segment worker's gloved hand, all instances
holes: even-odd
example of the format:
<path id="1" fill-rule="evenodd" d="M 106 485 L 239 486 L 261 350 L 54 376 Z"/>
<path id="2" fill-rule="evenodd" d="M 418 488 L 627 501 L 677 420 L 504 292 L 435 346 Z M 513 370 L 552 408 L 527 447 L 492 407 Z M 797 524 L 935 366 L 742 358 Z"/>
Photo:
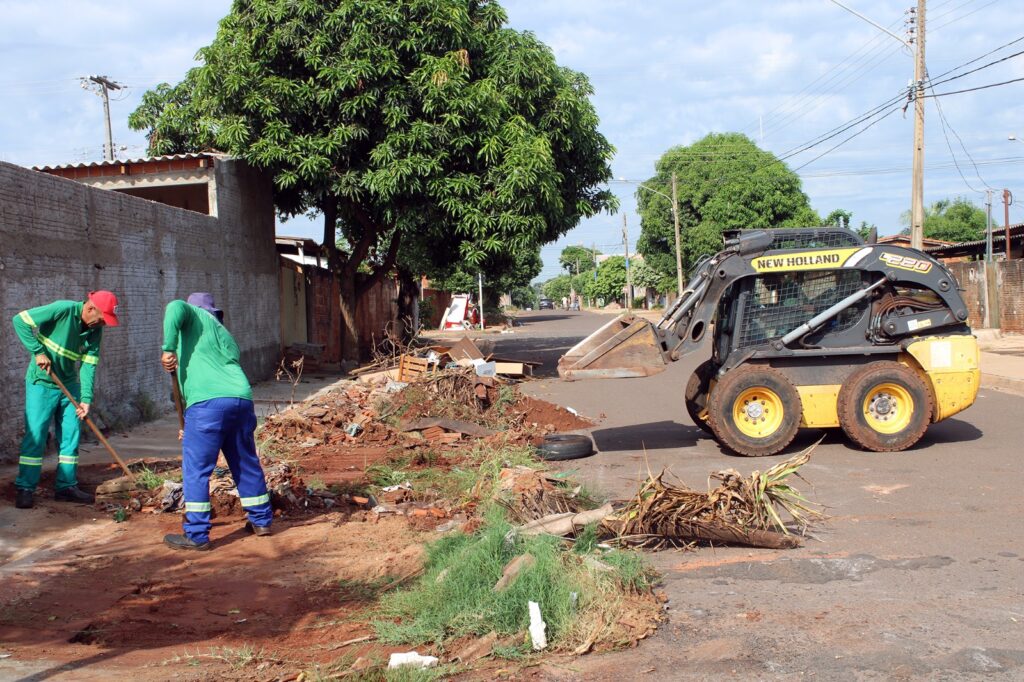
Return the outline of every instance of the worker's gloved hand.
<path id="1" fill-rule="evenodd" d="M 161 358 L 161 362 L 164 368 L 168 372 L 174 372 L 177 368 L 177 358 L 174 352 L 164 352 Z"/>
<path id="2" fill-rule="evenodd" d="M 76 410 L 77 415 L 81 421 L 87 418 L 90 410 L 90 405 L 85 403 L 80 403 Z"/>
<path id="3" fill-rule="evenodd" d="M 52 363 L 50 359 L 46 354 L 41 353 L 35 356 L 35 361 L 37 365 L 41 370 L 45 372 L 49 372 Z"/>

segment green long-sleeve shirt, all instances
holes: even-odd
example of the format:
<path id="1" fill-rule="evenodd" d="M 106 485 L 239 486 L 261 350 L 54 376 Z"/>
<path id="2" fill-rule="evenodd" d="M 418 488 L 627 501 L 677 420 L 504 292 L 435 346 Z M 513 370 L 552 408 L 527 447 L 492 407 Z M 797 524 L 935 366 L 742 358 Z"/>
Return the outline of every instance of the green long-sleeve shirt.
<path id="1" fill-rule="evenodd" d="M 84 302 L 59 300 L 52 303 L 23 311 L 14 316 L 13 325 L 17 335 L 25 347 L 33 356 L 26 374 L 27 380 L 57 388 L 48 375 L 35 364 L 34 356 L 42 353 L 51 359 L 53 371 L 64 384 L 70 387 L 81 383 L 81 403 L 92 404 L 95 372 L 99 361 L 102 327 L 88 328 L 81 319 Z M 81 361 L 81 370 L 76 366 Z"/>
<path id="2" fill-rule="evenodd" d="M 164 336 L 163 351 L 175 353 L 178 359 L 178 377 L 183 398 L 187 407 L 199 402 L 216 398 L 235 398 L 252 399 L 251 387 L 240 365 L 240 351 L 234 339 L 224 326 L 209 312 L 180 300 L 174 300 L 167 305 L 164 318 Z"/>

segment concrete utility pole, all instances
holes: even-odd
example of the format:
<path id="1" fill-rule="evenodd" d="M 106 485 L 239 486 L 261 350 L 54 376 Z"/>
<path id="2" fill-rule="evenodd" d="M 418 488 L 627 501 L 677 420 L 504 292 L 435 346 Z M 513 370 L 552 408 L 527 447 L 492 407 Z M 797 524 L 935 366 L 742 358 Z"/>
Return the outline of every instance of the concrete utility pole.
<path id="1" fill-rule="evenodd" d="M 677 272 L 678 296 L 682 296 L 684 287 L 683 276 L 681 250 L 680 227 L 677 182 L 677 174 L 673 170 L 672 177 L 672 210 L 674 222 Z"/>
<path id="2" fill-rule="evenodd" d="M 631 270 L 629 260 L 629 247 L 628 234 L 627 217 L 623 213 L 623 239 L 625 256 L 626 278 L 626 308 L 628 312 L 632 307 L 632 281 Z"/>
<path id="3" fill-rule="evenodd" d="M 481 330 L 485 330 L 484 302 L 483 297 L 482 272 L 478 272 L 479 309 L 480 319 L 480 326 Z"/>
<path id="4" fill-rule="evenodd" d="M 1009 189 L 1004 189 L 1002 193 L 1004 206 L 1004 223 L 1005 249 L 1006 261 L 1012 260 L 1011 238 L 1009 214 L 1009 207 L 1013 201 L 1013 196 Z"/>
<path id="5" fill-rule="evenodd" d="M 924 210 L 923 187 L 924 137 L 924 81 L 926 77 L 925 55 L 926 21 L 926 0 L 918 0 L 916 12 L 916 47 L 914 95 L 915 113 L 911 219 L 911 247 L 917 249 L 923 249 L 923 230 Z"/>
<path id="6" fill-rule="evenodd" d="M 992 223 L 992 217 L 991 213 L 992 203 L 992 190 L 986 190 L 986 261 L 991 263 L 993 259 Z"/>
<path id="7" fill-rule="evenodd" d="M 104 108 L 106 141 L 105 150 L 105 160 L 110 161 L 114 161 L 114 151 L 112 137 L 109 97 L 109 90 L 119 90 L 124 87 L 105 76 L 92 75 L 81 79 L 82 87 L 86 89 L 91 89 L 89 83 L 99 87 L 94 92 L 102 97 Z"/>

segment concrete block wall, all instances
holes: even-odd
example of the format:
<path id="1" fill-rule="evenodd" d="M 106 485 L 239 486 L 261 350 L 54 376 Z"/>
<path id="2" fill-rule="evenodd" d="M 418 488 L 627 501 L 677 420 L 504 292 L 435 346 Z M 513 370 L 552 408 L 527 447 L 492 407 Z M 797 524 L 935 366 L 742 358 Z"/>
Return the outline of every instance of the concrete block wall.
<path id="1" fill-rule="evenodd" d="M 83 299 L 89 290 L 110 289 L 121 298 L 121 327 L 105 329 L 94 406 L 108 423 L 133 423 L 139 421 L 147 401 L 162 411 L 171 409 L 169 378 L 159 365 L 163 311 L 166 303 L 195 291 L 211 291 L 226 314 L 225 322 L 240 346 L 243 366 L 251 382 L 271 375 L 280 351 L 278 268 L 274 240 L 274 215 L 270 182 L 238 160 L 218 160 L 215 167 L 217 217 L 209 216 L 110 191 L 90 188 L 72 181 L 0 162 L 0 380 L 0 456 L 16 456 L 23 425 L 24 376 L 29 357 L 12 330 L 10 319 L 21 310 L 58 299 Z"/>

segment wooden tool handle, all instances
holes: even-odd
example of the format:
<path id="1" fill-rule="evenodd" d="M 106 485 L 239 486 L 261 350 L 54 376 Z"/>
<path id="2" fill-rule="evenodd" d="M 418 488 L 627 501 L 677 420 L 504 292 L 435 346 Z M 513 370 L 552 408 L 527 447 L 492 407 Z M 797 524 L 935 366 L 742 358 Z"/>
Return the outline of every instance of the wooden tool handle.
<path id="1" fill-rule="evenodd" d="M 173 397 L 179 421 L 179 429 L 184 430 L 184 413 L 182 397 L 180 387 L 176 370 L 172 370 L 171 373 Z"/>
<path id="2" fill-rule="evenodd" d="M 127 477 L 133 482 L 135 482 L 135 477 L 121 458 L 89 417 L 83 419 L 89 426 L 97 438 L 106 448 L 122 469 Z M 63 393 L 77 410 L 80 406 L 63 383 L 50 368 L 48 371 L 50 377 L 58 386 Z"/>

